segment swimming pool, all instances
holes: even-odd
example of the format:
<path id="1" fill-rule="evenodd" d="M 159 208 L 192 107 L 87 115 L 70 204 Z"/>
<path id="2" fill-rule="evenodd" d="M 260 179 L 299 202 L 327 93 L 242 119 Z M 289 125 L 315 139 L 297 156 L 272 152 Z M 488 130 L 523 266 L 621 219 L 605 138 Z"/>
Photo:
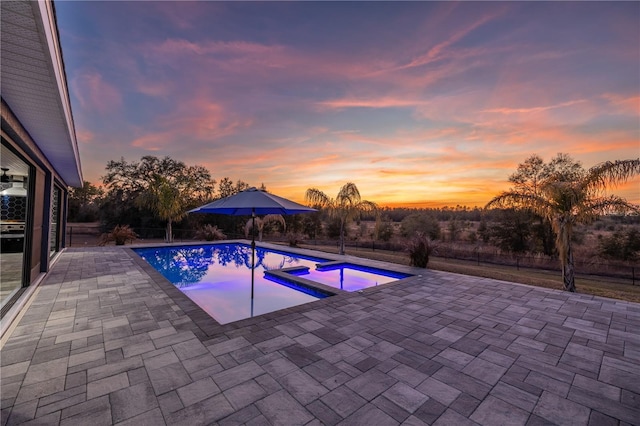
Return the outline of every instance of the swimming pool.
<path id="1" fill-rule="evenodd" d="M 264 279 L 264 271 L 295 266 L 306 266 L 315 267 L 316 263 L 326 261 L 319 258 L 305 257 L 256 247 L 254 279 L 254 297 L 251 299 L 251 247 L 243 244 L 212 244 L 214 245 L 160 247 L 135 249 L 133 250 L 210 315 L 220 323 L 224 324 L 317 300 L 330 294 L 295 287 L 292 283 L 282 283 Z"/>
<path id="2" fill-rule="evenodd" d="M 375 268 L 369 268 L 358 265 L 260 247 L 256 247 L 252 297 L 252 265 L 251 246 L 232 242 L 214 244 L 144 248 L 137 248 L 133 250 L 217 321 L 223 324 L 311 302 L 344 291 L 355 291 L 404 278 L 411 275 Z"/>

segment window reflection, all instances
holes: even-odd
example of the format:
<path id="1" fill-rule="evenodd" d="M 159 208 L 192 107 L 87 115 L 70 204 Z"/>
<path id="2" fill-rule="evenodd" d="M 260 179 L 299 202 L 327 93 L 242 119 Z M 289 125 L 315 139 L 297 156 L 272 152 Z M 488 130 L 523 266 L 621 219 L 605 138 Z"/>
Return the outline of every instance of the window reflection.
<path id="1" fill-rule="evenodd" d="M 59 221 L 60 211 L 61 191 L 59 187 L 54 187 L 51 204 L 51 213 L 50 236 L 50 256 L 52 256 L 59 251 L 60 246 L 59 231 L 60 219 Z"/>
<path id="2" fill-rule="evenodd" d="M 2 149 L 0 158 L 2 170 L 0 186 L 0 206 L 1 210 L 0 223 L 0 286 L 0 302 L 3 307 L 23 285 L 24 269 L 25 226 L 27 217 L 29 199 L 28 195 L 27 184 L 29 177 L 30 166 L 6 146 L 3 139 Z"/>

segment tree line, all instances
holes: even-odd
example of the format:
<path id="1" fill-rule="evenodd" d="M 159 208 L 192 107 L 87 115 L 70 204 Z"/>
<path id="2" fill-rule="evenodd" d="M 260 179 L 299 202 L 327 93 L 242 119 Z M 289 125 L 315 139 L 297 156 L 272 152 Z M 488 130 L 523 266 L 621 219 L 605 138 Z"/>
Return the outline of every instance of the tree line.
<path id="1" fill-rule="evenodd" d="M 269 232 L 271 227 L 280 227 L 295 238 L 338 238 L 341 254 L 353 221 L 375 221 L 375 229 L 369 233 L 363 224 L 357 232 L 362 237 L 386 241 L 397 236 L 409 241 L 417 235 L 430 241 L 447 239 L 490 244 L 510 252 L 531 252 L 557 256 L 561 263 L 564 289 L 575 291 L 573 246 L 579 238 L 578 226 L 591 224 L 601 217 L 615 218 L 622 223 L 640 224 L 640 209 L 622 198 L 608 194 L 606 190 L 640 173 L 640 159 L 605 162 L 586 170 L 567 154 L 559 154 L 548 162 L 534 154 L 521 163 L 509 178 L 511 188 L 492 199 L 484 208 L 460 206 L 437 208 L 397 208 L 381 207 L 362 198 L 354 182 L 345 184 L 334 199 L 316 188 L 309 188 L 305 194 L 308 204 L 320 209 L 318 213 L 288 216 L 283 221 L 277 220 L 263 222 L 260 232 Z M 101 189 L 85 181 L 83 187 L 70 190 L 68 221 L 100 221 L 107 230 L 121 223 L 136 228 L 166 228 L 166 240 L 171 241 L 174 224 L 181 229 L 199 229 L 212 224 L 232 235 L 242 234 L 246 222 L 241 218 L 219 215 L 186 215 L 188 210 L 217 199 L 226 197 L 248 188 L 249 184 L 241 180 L 233 181 L 226 176 L 217 182 L 206 168 L 199 166 L 188 166 L 169 157 L 143 156 L 140 161 L 108 161 Z M 633 260 L 640 254 L 640 232 L 634 227 L 600 239 L 600 253 L 606 257 Z"/>
<path id="2" fill-rule="evenodd" d="M 101 178 L 102 188 L 85 181 L 82 188 L 72 188 L 70 192 L 68 222 L 92 222 L 99 221 L 106 230 L 120 224 L 124 224 L 140 229 L 166 228 L 166 238 L 171 240 L 173 223 L 178 224 L 181 229 L 191 229 L 201 227 L 203 220 L 202 215 L 188 216 L 187 211 L 205 203 L 234 194 L 248 188 L 249 184 L 241 180 L 233 181 L 227 176 L 216 182 L 207 169 L 201 166 L 188 166 L 184 163 L 168 157 L 143 156 L 140 161 L 127 161 L 122 158 L 118 161 L 109 161 L 106 166 L 106 174 Z"/>

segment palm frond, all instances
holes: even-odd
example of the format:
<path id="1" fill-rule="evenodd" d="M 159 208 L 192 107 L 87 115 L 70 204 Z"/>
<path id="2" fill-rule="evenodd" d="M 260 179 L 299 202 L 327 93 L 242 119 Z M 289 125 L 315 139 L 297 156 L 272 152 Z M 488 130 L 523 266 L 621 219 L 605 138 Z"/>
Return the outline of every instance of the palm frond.
<path id="1" fill-rule="evenodd" d="M 640 213 L 640 206 L 630 203 L 624 198 L 613 195 L 612 196 L 589 200 L 585 207 L 585 210 L 593 212 L 595 217 L 606 214 L 623 213 Z"/>
<path id="2" fill-rule="evenodd" d="M 361 202 L 361 197 L 358 188 L 353 182 L 349 182 L 342 186 L 336 198 L 336 203 L 345 206 L 354 206 Z"/>
<path id="3" fill-rule="evenodd" d="M 636 175 L 640 175 L 640 157 L 639 159 L 617 160 L 613 162 L 609 161 L 601 163 L 588 170 L 587 175 L 584 181 L 585 188 L 589 188 L 596 191 L 603 190 L 608 186 L 616 186 L 627 181 L 630 178 Z"/>
<path id="4" fill-rule="evenodd" d="M 485 209 L 498 208 L 533 208 L 533 206 L 540 204 L 546 204 L 546 200 L 540 196 L 533 194 L 523 193 L 512 191 L 508 191 L 502 193 L 491 200 L 485 205 Z"/>
<path id="5" fill-rule="evenodd" d="M 305 200 L 314 206 L 326 207 L 332 204 L 332 199 L 319 189 L 315 188 L 308 188 L 305 194 Z"/>
<path id="6" fill-rule="evenodd" d="M 378 205 L 374 202 L 366 200 L 362 200 L 359 204 L 359 207 L 361 211 L 369 213 L 374 213 L 378 214 L 379 209 Z"/>

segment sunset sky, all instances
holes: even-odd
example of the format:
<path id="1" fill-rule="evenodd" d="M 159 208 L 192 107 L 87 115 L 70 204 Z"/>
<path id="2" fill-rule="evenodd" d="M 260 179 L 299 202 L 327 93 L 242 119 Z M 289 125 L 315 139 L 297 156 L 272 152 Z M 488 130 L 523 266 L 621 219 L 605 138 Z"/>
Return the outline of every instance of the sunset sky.
<path id="1" fill-rule="evenodd" d="M 316 187 L 333 196 L 346 181 L 355 182 L 364 198 L 388 206 L 481 206 L 508 186 L 507 178 L 519 164 L 534 152 L 549 161 L 557 152 L 567 152 L 588 168 L 604 160 L 638 158 L 640 151 L 640 2 L 445 2 L 87 2 L 55 1 L 56 12 L 85 181 L 99 183 L 108 160 L 138 160 L 145 155 L 165 156 L 210 169 L 214 178 L 241 179 L 257 187 L 263 182 L 271 192 L 302 202 L 306 188 Z M 614 192 L 640 204 L 639 178 Z"/>

